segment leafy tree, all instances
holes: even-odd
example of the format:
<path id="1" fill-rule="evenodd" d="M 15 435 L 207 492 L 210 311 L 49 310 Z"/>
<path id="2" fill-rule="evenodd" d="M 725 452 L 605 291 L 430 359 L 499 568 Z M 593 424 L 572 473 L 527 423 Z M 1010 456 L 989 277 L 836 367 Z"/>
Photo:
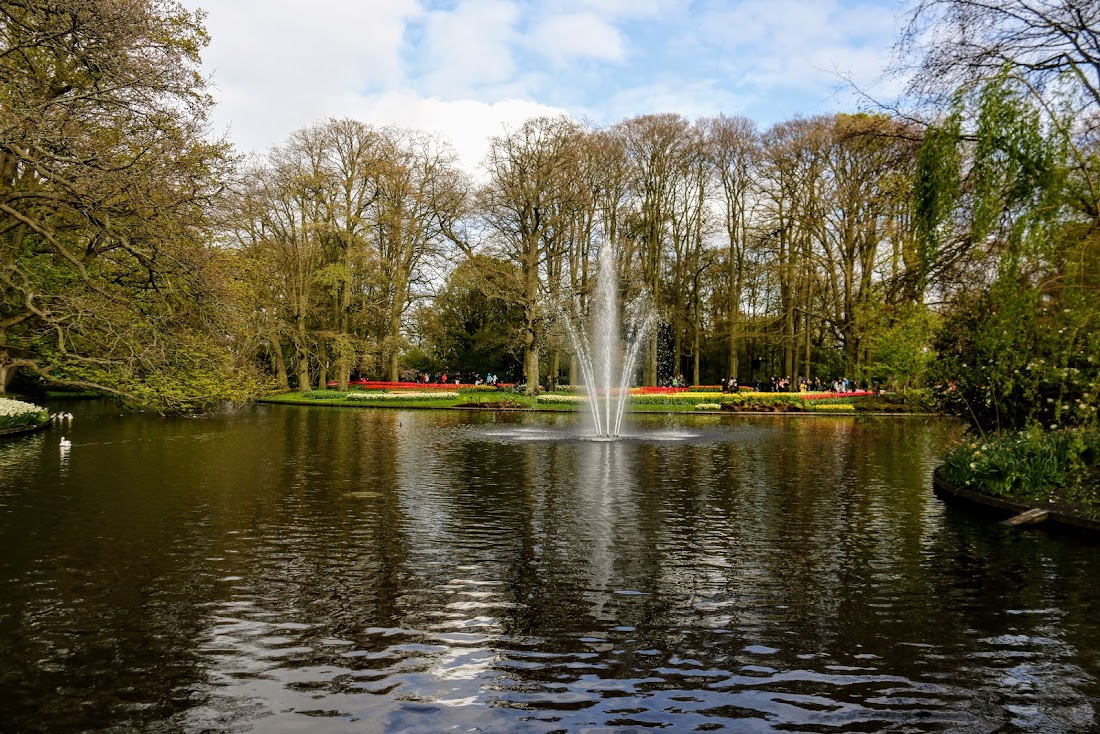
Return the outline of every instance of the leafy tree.
<path id="1" fill-rule="evenodd" d="M 1003 76 L 985 83 L 977 100 L 979 115 L 964 164 L 969 166 L 962 180 L 963 194 L 951 216 L 955 220 L 954 237 L 969 266 L 966 279 L 935 344 L 940 357 L 932 373 L 943 387 L 944 406 L 971 421 L 980 430 L 1017 429 L 1037 424 L 1047 428 L 1095 424 L 1100 368 L 1096 363 L 1100 319 L 1098 251 L 1100 240 L 1096 218 L 1083 211 L 1073 193 L 1074 159 L 1058 125 L 1040 123 L 1040 106 L 1028 88 Z"/>
<path id="2" fill-rule="evenodd" d="M 501 291 L 523 309 L 523 369 L 529 393 L 535 390 L 539 380 L 540 352 L 556 308 L 550 298 L 551 272 L 565 250 L 575 209 L 583 207 L 583 198 L 577 178 L 582 132 L 576 124 L 563 117 L 533 119 L 506 135 L 492 139 L 486 161 L 489 179 L 478 194 L 479 214 L 492 234 L 499 254 L 517 268 L 513 274 L 520 282 Z"/>
<path id="3" fill-rule="evenodd" d="M 32 372 L 47 380 L 103 389 L 127 399 L 167 408 L 184 408 L 249 394 L 254 387 L 244 366 L 233 357 L 227 337 L 235 331 L 232 309 L 227 311 L 218 254 L 208 248 L 208 212 L 231 160 L 225 145 L 208 141 L 206 118 L 211 103 L 198 69 L 200 50 L 208 41 L 199 16 L 168 0 L 29 0 L 0 4 L 0 258 L 0 393 L 20 369 Z"/>
<path id="4" fill-rule="evenodd" d="M 507 271 L 515 268 L 486 255 L 476 255 L 459 264 L 449 275 L 446 285 L 434 300 L 432 307 L 420 311 L 419 326 L 421 351 L 429 358 L 423 369 L 457 371 L 462 374 L 492 372 L 503 378 L 510 378 L 520 373 L 522 354 L 517 347 L 523 342 L 519 337 L 524 327 L 523 309 L 516 298 L 503 295 L 508 285 L 518 282 L 517 278 L 509 278 Z"/>

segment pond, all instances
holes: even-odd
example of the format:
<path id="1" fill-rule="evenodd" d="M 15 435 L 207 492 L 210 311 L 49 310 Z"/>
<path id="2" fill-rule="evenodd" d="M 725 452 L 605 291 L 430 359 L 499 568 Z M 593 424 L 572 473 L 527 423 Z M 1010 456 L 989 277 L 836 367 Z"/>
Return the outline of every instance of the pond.
<path id="1" fill-rule="evenodd" d="M 945 507 L 930 492 L 930 473 L 957 426 L 940 419 L 748 416 L 633 416 L 624 441 L 586 441 L 574 415 L 256 406 L 227 417 L 195 419 L 120 414 L 106 404 L 77 403 L 73 425 L 0 442 L 0 729 L 6 732 L 538 732 L 611 731 L 838 732 L 1088 732 L 1100 728 L 1100 544 L 1084 539 L 1002 528 L 966 511 Z"/>

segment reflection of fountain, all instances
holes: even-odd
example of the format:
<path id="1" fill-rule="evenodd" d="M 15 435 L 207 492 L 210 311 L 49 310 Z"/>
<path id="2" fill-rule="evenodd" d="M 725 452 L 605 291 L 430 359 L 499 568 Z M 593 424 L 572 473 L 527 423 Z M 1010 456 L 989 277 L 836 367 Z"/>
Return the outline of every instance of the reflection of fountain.
<path id="1" fill-rule="evenodd" d="M 599 253 L 594 307 L 591 314 L 591 329 L 585 329 L 585 320 L 576 297 L 571 302 L 573 313 L 567 313 L 564 321 L 580 367 L 597 436 L 618 437 L 628 395 L 629 383 L 646 333 L 654 321 L 652 310 L 647 308 L 644 295 L 629 303 L 625 310 L 626 334 L 621 334 L 618 301 L 618 285 L 612 249 L 606 244 Z"/>

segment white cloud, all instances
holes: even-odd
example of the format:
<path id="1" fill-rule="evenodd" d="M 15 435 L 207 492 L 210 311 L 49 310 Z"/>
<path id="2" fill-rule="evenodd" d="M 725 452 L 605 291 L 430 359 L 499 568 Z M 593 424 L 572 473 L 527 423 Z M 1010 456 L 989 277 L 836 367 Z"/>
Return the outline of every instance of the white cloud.
<path id="1" fill-rule="evenodd" d="M 422 13 L 415 0 L 398 0 L 365 4 L 351 0 L 325 0 L 314 5 L 306 14 L 298 4 L 247 0 L 223 0 L 202 5 L 208 14 L 206 24 L 213 40 L 204 54 L 204 67 L 212 73 L 218 104 L 213 123 L 220 128 L 230 128 L 233 139 L 244 149 L 261 149 L 281 140 L 290 132 L 325 115 L 332 114 L 338 100 L 350 90 L 386 89 L 402 82 L 400 51 L 406 22 Z"/>
<path id="2" fill-rule="evenodd" d="M 841 4 L 833 0 L 746 0 L 709 16 L 703 23 L 707 43 L 728 49 L 728 57 L 723 63 L 733 87 L 744 93 L 759 96 L 766 94 L 801 95 L 807 115 L 827 111 L 853 98 L 848 93 L 836 94 L 849 78 L 865 90 L 874 87 L 889 61 L 895 30 L 894 6 L 884 3 Z"/>
<path id="3" fill-rule="evenodd" d="M 589 58 L 620 63 L 625 57 L 624 42 L 615 27 L 590 13 L 554 15 L 538 23 L 530 34 L 530 42 L 538 52 L 560 65 L 576 59 Z"/>
<path id="4" fill-rule="evenodd" d="M 481 87 L 500 84 L 513 78 L 516 72 L 511 46 L 518 37 L 517 25 L 520 15 L 518 8 L 512 3 L 501 0 L 467 0 L 452 11 L 437 11 L 429 13 L 425 20 L 424 48 L 417 52 L 425 56 L 430 66 L 423 79 L 423 87 L 429 94 L 457 98 Z"/>
<path id="5" fill-rule="evenodd" d="M 689 15 L 691 0 L 541 0 L 539 7 L 554 12 L 587 12 L 609 19 L 619 19 L 652 17 L 675 12 L 683 17 Z"/>
<path id="6" fill-rule="evenodd" d="M 212 42 L 204 55 L 206 69 L 212 73 L 219 105 L 214 114 L 215 127 L 231 129 L 231 139 L 243 150 L 262 150 L 285 139 L 294 130 L 329 117 L 354 117 L 375 125 L 389 124 L 434 131 L 452 140 L 468 170 L 477 168 L 490 137 L 534 115 L 567 113 L 603 124 L 650 112 L 677 112 L 689 118 L 721 112 L 752 115 L 765 125 L 799 113 L 814 114 L 852 107 L 852 97 L 834 94 L 844 73 L 868 89 L 888 61 L 894 37 L 895 0 L 427 0 L 317 0 L 305 7 L 299 0 L 181 0 L 189 6 L 205 5 Z"/>
<path id="7" fill-rule="evenodd" d="M 344 107 L 346 114 L 378 126 L 391 125 L 437 133 L 453 145 L 465 170 L 474 174 L 488 150 L 489 138 L 518 127 L 526 120 L 533 117 L 565 114 L 564 110 L 524 100 L 505 100 L 489 103 L 473 100 L 445 100 L 438 98 L 425 98 L 408 91 L 398 91 L 367 98 L 347 98 Z"/>

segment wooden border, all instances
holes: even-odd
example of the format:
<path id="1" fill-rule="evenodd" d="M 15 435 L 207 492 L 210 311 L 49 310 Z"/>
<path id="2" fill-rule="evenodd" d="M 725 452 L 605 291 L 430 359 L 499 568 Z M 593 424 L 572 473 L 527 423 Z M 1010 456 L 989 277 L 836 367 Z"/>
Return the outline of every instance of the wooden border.
<path id="1" fill-rule="evenodd" d="M 1100 534 L 1100 521 L 1092 520 L 1071 514 L 1063 507 L 1049 503 L 1016 501 L 988 495 L 952 485 L 941 476 L 941 467 L 937 467 L 933 473 L 933 490 L 937 497 L 949 503 L 956 503 L 978 508 L 997 516 L 1005 518 L 1017 515 L 1033 509 L 1040 509 L 1048 511 L 1048 518 L 1040 525 L 1049 527 L 1054 526 L 1061 528 Z"/>
<path id="2" fill-rule="evenodd" d="M 0 437 L 20 435 L 41 430 L 49 426 L 53 418 L 49 418 L 38 424 L 5 429 L 0 429 Z"/>

